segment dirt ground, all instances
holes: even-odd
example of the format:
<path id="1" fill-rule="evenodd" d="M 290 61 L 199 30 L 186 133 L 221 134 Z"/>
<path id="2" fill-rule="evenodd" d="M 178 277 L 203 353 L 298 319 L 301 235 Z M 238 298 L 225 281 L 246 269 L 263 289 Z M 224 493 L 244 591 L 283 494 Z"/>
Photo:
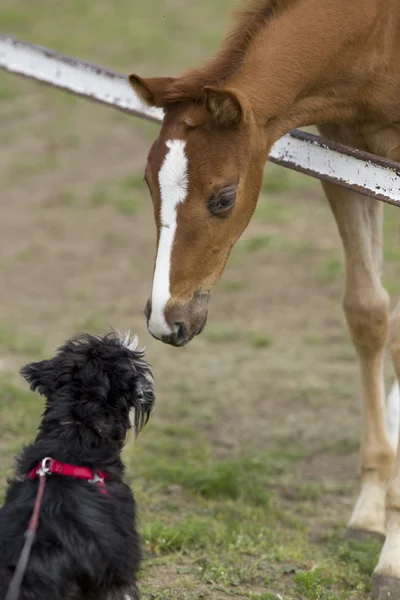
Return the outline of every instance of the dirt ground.
<path id="1" fill-rule="evenodd" d="M 18 369 L 29 359 L 50 354 L 68 336 L 82 330 L 101 332 L 109 326 L 137 332 L 155 371 L 158 402 L 153 418 L 137 442 L 138 450 L 127 449 L 130 476 L 139 501 L 152 498 L 143 518 L 148 557 L 143 586 L 145 598 L 279 598 L 360 598 L 367 597 L 370 568 L 360 559 L 360 571 L 343 574 L 364 550 L 353 547 L 347 560 L 339 541 L 340 552 L 327 550 L 331 539 L 342 536 L 358 487 L 358 444 L 361 420 L 357 363 L 346 330 L 340 304 L 343 281 L 343 260 L 336 228 L 318 183 L 269 165 L 259 206 L 211 299 L 209 324 L 204 334 L 182 349 L 170 348 L 152 339 L 146 330 L 143 310 L 150 288 L 156 238 L 151 203 L 142 180 L 146 154 L 158 127 L 0 72 L 0 272 L 2 294 L 0 304 L 0 365 L 2 376 L 0 470 L 3 477 L 10 472 L 12 455 L 35 429 L 37 412 L 29 412 L 27 399 L 14 391 Z M 255 546 L 241 554 L 230 545 L 226 560 L 232 570 L 228 580 L 211 549 L 226 548 L 223 536 L 216 541 L 186 540 L 179 545 L 169 529 L 174 512 L 182 518 L 199 519 L 217 529 L 218 511 L 234 510 L 236 494 L 204 494 L 187 474 L 162 470 L 161 455 L 170 456 L 170 464 L 191 463 L 195 471 L 229 463 L 241 479 L 244 457 L 267 457 L 272 471 L 255 472 L 254 479 L 273 498 L 276 530 L 283 538 L 274 541 L 274 557 L 264 550 L 262 565 L 255 530 L 248 534 Z M 34 21 L 28 3 L 3 0 L 4 31 L 45 44 L 55 38 L 20 23 Z M 386 210 L 387 244 L 385 278 L 388 289 L 397 294 L 400 280 L 396 210 Z M 238 490 L 241 519 L 269 529 L 268 511 L 246 514 L 246 500 Z M 83 38 L 78 36 L 76 55 L 102 63 L 107 52 L 97 39 L 86 56 L 80 53 Z M 211 575 L 200 577 L 206 555 L 214 556 Z M 106 65 L 126 68 L 118 53 Z M 308 584 L 303 574 L 317 570 L 316 580 Z M 15 395 L 19 427 L 8 394 Z M 175 542 L 165 548 L 160 540 L 170 534 Z M 78 16 L 68 15 L 68 27 L 78 22 Z M 156 517 L 163 526 L 158 531 L 154 524 Z M 138 61 L 142 69 L 146 63 L 142 55 Z M 377 549 L 372 547 L 372 569 Z M 222 17 L 215 32 L 222 31 Z"/>

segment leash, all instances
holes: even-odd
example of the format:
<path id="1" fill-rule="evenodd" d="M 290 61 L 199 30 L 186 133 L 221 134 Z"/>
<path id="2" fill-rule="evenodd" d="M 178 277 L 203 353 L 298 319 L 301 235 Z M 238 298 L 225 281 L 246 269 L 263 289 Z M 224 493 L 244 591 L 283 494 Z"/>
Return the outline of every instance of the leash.
<path id="1" fill-rule="evenodd" d="M 36 472 L 39 477 L 39 485 L 35 500 L 34 509 L 27 529 L 25 533 L 25 542 L 15 571 L 8 591 L 5 600 L 17 600 L 19 595 L 21 585 L 25 573 L 33 543 L 36 534 L 38 523 L 40 510 L 44 493 L 46 481 L 46 474 L 50 471 L 46 464 L 46 462 L 52 459 L 46 458 L 42 461 L 41 468 Z"/>

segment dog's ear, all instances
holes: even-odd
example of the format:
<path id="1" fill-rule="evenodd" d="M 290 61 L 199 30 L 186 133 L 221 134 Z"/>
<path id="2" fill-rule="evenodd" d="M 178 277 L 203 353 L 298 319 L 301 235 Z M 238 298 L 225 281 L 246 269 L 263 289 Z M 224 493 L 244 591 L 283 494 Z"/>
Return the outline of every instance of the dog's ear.
<path id="1" fill-rule="evenodd" d="M 44 361 L 30 363 L 23 367 L 20 371 L 21 376 L 30 384 L 30 389 L 33 391 L 38 391 L 42 395 L 47 397 L 54 387 L 54 364 L 53 360 L 42 360 Z"/>

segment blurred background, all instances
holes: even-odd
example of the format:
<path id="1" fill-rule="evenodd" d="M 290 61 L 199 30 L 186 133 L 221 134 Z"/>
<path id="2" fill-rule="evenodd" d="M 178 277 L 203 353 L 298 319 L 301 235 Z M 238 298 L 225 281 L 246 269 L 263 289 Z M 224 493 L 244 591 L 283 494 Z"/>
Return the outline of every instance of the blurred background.
<path id="1" fill-rule="evenodd" d="M 358 447 L 361 421 L 357 364 L 342 317 L 343 256 L 336 228 L 318 181 L 268 164 L 260 200 L 253 220 L 236 247 L 224 275 L 211 300 L 208 328 L 184 349 L 169 348 L 149 337 L 142 312 L 150 290 L 155 248 L 155 232 L 151 202 L 142 179 L 147 153 L 159 127 L 0 71 L 0 282 L 0 493 L 12 468 L 14 454 L 34 435 L 43 406 L 41 398 L 28 392 L 17 372 L 27 362 L 52 355 L 56 347 L 76 331 L 104 332 L 109 326 L 138 333 L 156 375 L 157 404 L 152 419 L 135 444 L 125 449 L 128 477 L 137 498 L 146 553 L 141 585 L 144 598 L 189 600 L 229 598 L 334 600 L 365 597 L 379 547 L 372 542 L 362 546 L 342 538 L 358 487 Z M 214 51 L 227 26 L 233 0 L 112 0 L 0 0 L 0 31 L 127 74 L 134 71 L 141 75 L 177 75 L 185 67 L 197 65 Z M 385 208 L 385 285 L 396 296 L 400 290 L 400 258 L 397 209 Z"/>

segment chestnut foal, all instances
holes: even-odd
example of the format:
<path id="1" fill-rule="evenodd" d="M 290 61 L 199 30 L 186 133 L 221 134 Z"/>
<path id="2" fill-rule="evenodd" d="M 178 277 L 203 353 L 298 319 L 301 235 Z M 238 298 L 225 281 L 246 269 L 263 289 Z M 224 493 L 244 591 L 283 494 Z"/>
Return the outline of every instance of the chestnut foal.
<path id="1" fill-rule="evenodd" d="M 295 127 L 317 124 L 322 134 L 330 139 L 400 161 L 400 3 L 396 0 L 257 0 L 242 12 L 214 58 L 199 69 L 193 69 L 176 78 L 168 77 L 143 79 L 132 74 L 129 81 L 137 94 L 146 104 L 163 108 L 165 116 L 160 134 L 150 150 L 145 177 L 153 200 L 157 234 L 157 250 L 152 291 L 146 310 L 149 332 L 159 340 L 182 347 L 205 327 L 210 290 L 222 275 L 232 248 L 248 224 L 257 203 L 266 160 L 272 144 Z M 361 491 L 348 526 L 352 536 L 368 533 L 386 538 L 373 581 L 373 594 L 376 599 L 400 599 L 400 453 L 394 466 L 398 434 L 398 421 L 386 423 L 383 377 L 383 354 L 389 331 L 388 296 L 380 281 L 382 257 L 382 204 L 353 192 L 324 182 L 324 189 L 339 229 L 346 257 L 346 278 L 343 306 L 360 365 L 364 416 L 361 446 Z M 398 381 L 400 377 L 400 303 L 390 322 L 390 347 Z M 398 418 L 399 388 L 395 385 L 388 404 Z"/>

